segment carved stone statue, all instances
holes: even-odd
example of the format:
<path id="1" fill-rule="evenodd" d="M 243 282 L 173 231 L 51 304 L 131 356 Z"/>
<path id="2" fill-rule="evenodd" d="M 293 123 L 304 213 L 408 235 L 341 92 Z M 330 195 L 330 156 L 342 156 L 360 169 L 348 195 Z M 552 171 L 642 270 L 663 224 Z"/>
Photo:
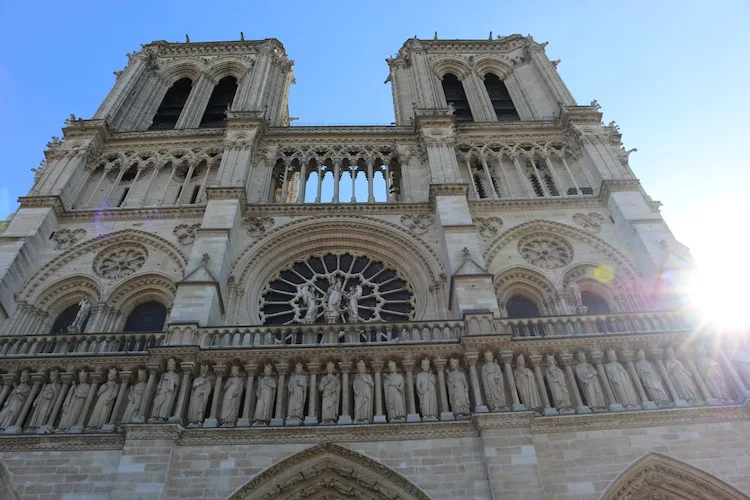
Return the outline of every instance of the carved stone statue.
<path id="1" fill-rule="evenodd" d="M 521 401 L 528 409 L 538 409 L 543 406 L 541 402 L 533 371 L 526 366 L 524 357 L 521 353 L 517 358 L 517 366 L 514 372 L 514 377 Z"/>
<path id="2" fill-rule="evenodd" d="M 225 381 L 223 389 L 223 395 L 219 420 L 221 426 L 226 427 L 233 427 L 236 423 L 239 414 L 239 410 L 242 397 L 242 393 L 244 386 L 244 381 L 240 374 L 239 366 L 233 365 L 230 370 L 230 377 Z"/>
<path id="3" fill-rule="evenodd" d="M 89 314 L 91 308 L 90 303 L 85 296 L 78 304 L 79 308 L 75 317 L 72 323 L 66 328 L 69 333 L 80 333 L 87 318 Z"/>
<path id="4" fill-rule="evenodd" d="M 205 364 L 200 366 L 200 374 L 193 380 L 192 387 L 192 391 L 188 410 L 187 419 L 189 426 L 197 426 L 201 425 L 205 417 L 208 400 L 212 391 L 212 384 L 211 380 L 208 376 L 209 366 Z"/>
<path id="5" fill-rule="evenodd" d="M 180 381 L 178 373 L 175 373 L 176 368 L 176 364 L 175 360 L 170 358 L 167 364 L 167 371 L 162 375 L 156 390 L 152 408 L 150 421 L 166 421 L 171 415 Z"/>
<path id="6" fill-rule="evenodd" d="M 363 293 L 363 289 L 360 283 L 356 285 L 351 287 L 350 287 L 348 295 L 348 322 L 351 323 L 360 322 L 361 320 L 359 314 L 359 301 L 362 297 Z"/>
<path id="7" fill-rule="evenodd" d="M 340 278 L 334 278 L 326 292 L 325 301 L 325 312 L 324 312 L 327 323 L 336 323 L 339 318 L 341 310 L 340 306 L 342 298 L 342 290 L 343 284 Z"/>
<path id="8" fill-rule="evenodd" d="M 435 374 L 431 373 L 430 368 L 430 360 L 426 358 L 421 361 L 421 367 L 422 371 L 416 376 L 416 389 L 419 400 L 423 421 L 434 421 L 438 420 L 439 411 L 438 408 L 438 400 L 436 380 Z"/>
<path id="9" fill-rule="evenodd" d="M 644 350 L 640 349 L 637 353 L 637 360 L 635 364 L 636 372 L 641 381 L 645 391 L 650 399 L 659 406 L 667 406 L 671 404 L 669 396 L 664 387 L 661 379 L 651 362 L 646 359 Z"/>
<path id="10" fill-rule="evenodd" d="M 338 375 L 334 374 L 335 367 L 333 362 L 328 362 L 326 366 L 326 374 L 320 379 L 319 388 L 321 395 L 321 424 L 335 424 L 339 416 L 339 406 L 341 391 L 341 384 Z"/>
<path id="11" fill-rule="evenodd" d="M 32 405 L 33 410 L 28 425 L 28 429 L 36 429 L 46 424 L 56 399 L 61 389 L 61 384 L 59 380 L 60 376 L 59 370 L 54 369 L 49 372 L 49 382 L 43 386 L 38 396 Z"/>
<path id="12" fill-rule="evenodd" d="M 13 390 L 8 397 L 0 411 L 0 429 L 5 429 L 13 425 L 16 419 L 31 391 L 31 387 L 29 383 L 30 379 L 30 373 L 25 369 L 20 376 L 20 381 L 17 385 L 14 381 L 14 386 Z"/>
<path id="13" fill-rule="evenodd" d="M 750 384 L 750 353 L 748 350 L 750 346 L 746 346 L 743 348 L 738 347 L 736 350 L 735 348 L 732 358 L 736 365 L 737 369 L 739 373 L 744 379 L 746 386 Z"/>
<path id="14" fill-rule="evenodd" d="M 580 289 L 577 283 L 573 281 L 570 281 L 567 286 L 567 293 L 574 307 L 574 312 L 579 313 L 583 307 L 582 297 Z"/>
<path id="15" fill-rule="evenodd" d="M 549 354 L 546 357 L 547 365 L 546 376 L 552 399 L 553 406 L 559 410 L 564 410 L 572 408 L 569 391 L 565 378 L 565 374 L 556 364 L 555 357 Z"/>
<path id="16" fill-rule="evenodd" d="M 107 381 L 99 387 L 97 394 L 97 399 L 88 422 L 87 428 L 92 429 L 101 429 L 107 422 L 118 394 L 117 373 L 117 369 L 110 369 L 107 377 Z"/>
<path id="17" fill-rule="evenodd" d="M 146 370 L 140 369 L 139 368 L 137 376 L 137 381 L 134 385 L 130 387 L 128 395 L 128 403 L 124 412 L 122 420 L 122 423 L 130 423 L 133 417 L 138 415 L 141 403 L 147 387 L 146 381 L 147 377 Z"/>
<path id="18" fill-rule="evenodd" d="M 256 391 L 256 405 L 254 415 L 254 425 L 266 425 L 271 421 L 277 386 L 277 382 L 272 373 L 272 365 L 267 363 L 264 367 L 264 376 L 259 379 Z"/>
<path id="19" fill-rule="evenodd" d="M 584 394 L 586 402 L 592 410 L 602 409 L 606 408 L 606 404 L 600 381 L 598 377 L 597 371 L 592 365 L 587 362 L 585 353 L 580 351 L 576 354 L 578 361 L 576 368 L 576 374 Z"/>
<path id="20" fill-rule="evenodd" d="M 469 395 L 468 384 L 465 374 L 459 367 L 459 360 L 455 358 L 451 358 L 449 362 L 449 371 L 447 377 L 447 386 L 450 403 L 454 414 L 458 416 L 467 415 L 471 414 Z"/>
<path id="21" fill-rule="evenodd" d="M 723 371 L 720 364 L 709 356 L 703 347 L 697 348 L 697 366 L 703 375 L 709 392 L 713 397 L 723 402 L 729 402 L 733 400 L 728 389 Z"/>
<path id="22" fill-rule="evenodd" d="M 313 324 L 316 320 L 318 307 L 315 296 L 313 286 L 308 284 L 301 287 L 300 290 L 301 299 L 306 308 L 306 312 L 302 322 L 305 324 Z"/>
<path id="23" fill-rule="evenodd" d="M 366 366 L 364 361 L 360 360 L 357 364 L 357 369 L 358 373 L 355 377 L 353 385 L 354 395 L 354 423 L 368 423 L 372 421 L 373 409 L 373 394 L 374 382 L 372 376 L 366 372 Z"/>
<path id="24" fill-rule="evenodd" d="M 307 379 L 303 372 L 303 367 L 302 363 L 297 363 L 295 367 L 295 372 L 290 376 L 288 384 L 288 401 L 286 423 L 288 425 L 299 425 L 304 420 L 304 409 L 307 392 L 307 388 L 308 384 Z"/>
<path id="25" fill-rule="evenodd" d="M 687 401 L 692 404 L 698 404 L 702 402 L 694 381 L 691 374 L 676 357 L 673 349 L 670 345 L 666 351 L 666 355 L 665 366 L 675 389 L 680 399 Z"/>
<path id="26" fill-rule="evenodd" d="M 632 381 L 625 368 L 618 362 L 616 352 L 612 349 L 607 350 L 607 357 L 608 361 L 604 367 L 612 388 L 613 394 L 616 400 L 626 408 L 637 408 L 640 406 L 638 397 Z"/>
<path id="27" fill-rule="evenodd" d="M 78 384 L 73 384 L 66 397 L 62 409 L 62 413 L 59 425 L 58 430 L 64 431 L 75 425 L 84 406 L 90 389 L 88 382 L 88 373 L 84 370 L 79 371 L 79 380 Z"/>
<path id="28" fill-rule="evenodd" d="M 482 368 L 482 378 L 488 406 L 491 411 L 499 411 L 507 409 L 503 377 L 501 368 L 494 360 L 494 355 L 490 350 L 484 352 L 484 358 L 485 362 Z"/>
<path id="29" fill-rule="evenodd" d="M 389 422 L 400 422 L 405 421 L 406 415 L 406 410 L 404 394 L 404 379 L 402 375 L 397 372 L 397 367 L 395 361 L 388 361 L 388 367 L 389 371 L 383 375 L 383 383 L 386 407 Z"/>

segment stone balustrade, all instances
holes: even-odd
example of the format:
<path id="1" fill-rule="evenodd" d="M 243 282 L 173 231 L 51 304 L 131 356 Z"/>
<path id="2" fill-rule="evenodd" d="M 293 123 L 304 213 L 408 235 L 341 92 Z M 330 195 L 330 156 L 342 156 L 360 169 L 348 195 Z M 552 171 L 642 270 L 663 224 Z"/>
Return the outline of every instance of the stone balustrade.
<path id="1" fill-rule="evenodd" d="M 510 333 L 515 337 L 559 337 L 604 334 L 626 334 L 688 331 L 692 328 L 691 323 L 682 313 L 670 311 L 666 312 L 650 312 L 574 315 L 560 316 L 550 316 L 530 318 L 504 318 L 499 322 L 506 333 Z"/>
<path id="2" fill-rule="evenodd" d="M 90 357 L 64 365 L 52 358 L 8 360 L 0 389 L 0 430 L 6 434 L 45 433 L 117 432 L 125 424 L 174 422 L 190 428 L 233 427 L 281 427 L 465 420 L 480 412 L 533 412 L 525 415 L 546 416 L 735 405 L 747 399 L 750 374 L 745 357 L 735 357 L 732 349 L 720 350 L 712 336 L 659 333 L 650 335 L 601 337 L 594 347 L 588 339 L 569 338 L 551 341 L 523 342 L 503 336 L 463 336 L 460 341 L 402 344 L 387 341 L 345 346 L 320 346 L 313 350 L 302 344 L 273 344 L 261 349 L 207 349 L 196 346 L 162 346 L 147 357 L 115 358 Z M 420 328 L 444 329 L 452 322 L 421 322 Z M 233 339 L 240 331 L 223 331 Z M 59 336 L 76 339 L 87 336 Z"/>
<path id="3" fill-rule="evenodd" d="M 116 354 L 136 352 L 146 352 L 149 348 L 160 345 L 164 342 L 165 333 L 113 333 L 91 334 L 81 333 L 83 334 L 55 334 L 0 337 L 0 357 L 39 356 L 79 355 L 90 354 Z"/>
<path id="4" fill-rule="evenodd" d="M 305 345 L 403 343 L 432 342 L 456 342 L 464 333 L 464 322 L 458 320 L 392 323 L 322 324 L 304 325 L 262 326 L 207 328 L 199 329 L 202 347 L 208 348 L 261 347 L 272 347 L 282 345 Z"/>

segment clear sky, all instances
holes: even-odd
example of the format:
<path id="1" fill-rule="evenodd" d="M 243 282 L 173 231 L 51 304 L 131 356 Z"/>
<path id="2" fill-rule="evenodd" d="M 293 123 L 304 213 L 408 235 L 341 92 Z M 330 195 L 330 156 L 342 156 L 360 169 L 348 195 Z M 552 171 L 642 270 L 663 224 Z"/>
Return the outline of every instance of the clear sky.
<path id="1" fill-rule="evenodd" d="M 620 125 L 626 147 L 637 147 L 630 164 L 650 196 L 665 203 L 662 212 L 678 239 L 690 247 L 702 268 L 722 264 L 723 273 L 747 273 L 746 266 L 734 251 L 743 253 L 749 249 L 747 195 L 750 179 L 747 146 L 750 142 L 750 34 L 750 2 L 746 0 L 694 1 L 647 0 L 572 2 L 522 0 L 370 2 L 145 1 L 141 0 L 63 2 L 8 0 L 0 2 L 0 138 L 0 219 L 17 209 L 16 199 L 32 186 L 31 168 L 37 166 L 49 136 L 57 135 L 68 114 L 90 118 L 114 82 L 112 71 L 124 68 L 127 53 L 152 40 L 184 41 L 187 32 L 193 42 L 238 39 L 242 30 L 246 39 L 279 38 L 295 63 L 296 82 L 290 95 L 290 113 L 304 123 L 388 124 L 394 120 L 390 86 L 383 83 L 388 73 L 384 58 L 394 54 L 408 37 L 432 38 L 436 30 L 441 39 L 469 38 L 486 39 L 489 34 L 531 34 L 539 41 L 550 41 L 546 51 L 551 59 L 563 59 L 558 69 L 579 104 L 599 100 L 607 122 L 614 120 Z"/>

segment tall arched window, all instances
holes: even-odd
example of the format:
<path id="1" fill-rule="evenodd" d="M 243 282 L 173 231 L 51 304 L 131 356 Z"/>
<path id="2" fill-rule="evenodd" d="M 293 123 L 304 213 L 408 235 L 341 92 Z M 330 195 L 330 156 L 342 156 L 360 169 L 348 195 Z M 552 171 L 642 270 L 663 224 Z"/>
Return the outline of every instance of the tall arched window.
<path id="1" fill-rule="evenodd" d="M 153 301 L 141 304 L 134 308 L 128 317 L 124 328 L 124 332 L 159 332 L 163 330 L 167 312 L 167 308 L 160 303 Z"/>
<path id="2" fill-rule="evenodd" d="M 51 329 L 50 333 L 54 334 L 57 333 L 67 333 L 67 327 L 71 325 L 75 319 L 79 309 L 79 304 L 73 304 L 61 312 L 57 317 Z M 88 315 L 81 326 L 81 331 L 84 331 L 90 317 L 90 315 Z M 31 333 L 37 333 L 36 331 Z"/>
<path id="3" fill-rule="evenodd" d="M 161 130 L 174 128 L 184 107 L 190 93 L 192 86 L 192 80 L 186 77 L 175 82 L 169 89 L 165 95 L 148 130 Z"/>
<path id="4" fill-rule="evenodd" d="M 509 318 L 520 318 L 539 317 L 540 315 L 537 306 L 530 300 L 524 297 L 518 296 L 513 296 L 506 302 L 506 309 Z"/>
<path id="5" fill-rule="evenodd" d="M 581 291 L 581 300 L 584 306 L 587 307 L 589 314 L 609 314 L 611 311 L 609 306 L 606 300 L 600 296 L 591 292 L 585 291 Z"/>
<path id="6" fill-rule="evenodd" d="M 496 75 L 492 73 L 488 73 L 484 79 L 485 86 L 498 120 L 501 121 L 520 120 L 519 116 L 516 110 L 509 93 L 503 81 Z"/>
<path id="7" fill-rule="evenodd" d="M 222 127 L 224 123 L 225 113 L 226 109 L 231 105 L 237 90 L 237 79 L 232 76 L 228 76 L 221 79 L 214 89 L 212 93 L 201 121 L 199 127 L 203 128 Z"/>
<path id="8" fill-rule="evenodd" d="M 442 80 L 442 85 L 447 103 L 455 108 L 455 116 L 457 121 L 462 122 L 468 122 L 473 121 L 473 116 L 461 81 L 453 73 L 446 73 Z"/>

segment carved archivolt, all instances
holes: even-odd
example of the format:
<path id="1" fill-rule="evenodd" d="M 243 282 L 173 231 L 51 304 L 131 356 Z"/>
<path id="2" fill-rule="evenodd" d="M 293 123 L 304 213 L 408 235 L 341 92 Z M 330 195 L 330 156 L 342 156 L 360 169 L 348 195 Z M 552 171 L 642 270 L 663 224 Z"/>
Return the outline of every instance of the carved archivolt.
<path id="1" fill-rule="evenodd" d="M 555 286 L 547 277 L 536 271 L 520 267 L 515 267 L 498 275 L 494 280 L 494 286 L 498 297 L 501 301 L 505 302 L 514 295 L 519 294 L 530 299 L 538 305 L 543 311 L 545 302 L 556 295 Z"/>
<path id="2" fill-rule="evenodd" d="M 314 498 L 362 498 L 380 500 L 430 500 L 426 494 L 395 471 L 373 460 L 351 450 L 335 444 L 324 443 L 304 450 L 282 461 L 261 473 L 230 496 L 230 500 L 284 500 Z"/>
<path id="3" fill-rule="evenodd" d="M 78 275 L 69 277 L 61 280 L 49 286 L 40 296 L 34 305 L 41 309 L 46 311 L 53 317 L 67 307 L 78 302 L 85 296 L 94 304 L 98 303 L 101 298 L 101 294 L 99 286 L 93 279 L 85 276 Z"/>
<path id="4" fill-rule="evenodd" d="M 135 307 L 140 304 L 151 301 L 159 302 L 170 309 L 176 292 L 176 285 L 173 280 L 166 276 L 152 273 L 134 277 L 126 281 L 113 290 L 106 299 L 107 304 L 126 315 Z"/>
<path id="5" fill-rule="evenodd" d="M 658 500 L 662 499 L 677 500 L 695 500 L 699 499 L 712 500 L 746 500 L 750 498 L 714 476 L 685 463 L 658 453 L 652 453 L 638 460 L 625 471 L 610 485 L 602 496 L 601 500 Z"/>
<path id="6" fill-rule="evenodd" d="M 99 276 L 106 279 L 120 279 L 131 275 L 140 269 L 145 263 L 148 256 L 148 251 L 143 245 L 135 244 L 122 244 L 114 245 L 104 250 L 94 259 L 93 266 L 94 272 Z"/>

